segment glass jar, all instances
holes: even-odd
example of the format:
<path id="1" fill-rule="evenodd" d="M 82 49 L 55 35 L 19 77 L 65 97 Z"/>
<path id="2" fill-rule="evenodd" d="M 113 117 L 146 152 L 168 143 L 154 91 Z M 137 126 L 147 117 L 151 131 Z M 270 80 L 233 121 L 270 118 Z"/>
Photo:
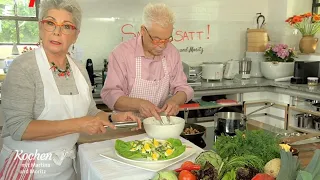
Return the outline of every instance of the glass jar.
<path id="1" fill-rule="evenodd" d="M 317 86 L 318 84 L 318 77 L 309 77 L 307 78 L 308 82 L 308 86 Z"/>

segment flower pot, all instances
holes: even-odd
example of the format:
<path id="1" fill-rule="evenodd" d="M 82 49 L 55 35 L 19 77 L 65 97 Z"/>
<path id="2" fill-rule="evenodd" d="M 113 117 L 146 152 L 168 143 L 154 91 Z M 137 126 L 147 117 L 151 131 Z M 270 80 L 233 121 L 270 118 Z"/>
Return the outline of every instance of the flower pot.
<path id="1" fill-rule="evenodd" d="M 299 46 L 299 50 L 300 48 L 301 53 L 309 54 L 311 53 L 315 53 L 316 47 L 317 49 L 318 38 L 314 38 L 313 36 L 303 36 L 300 41 Z"/>
<path id="2" fill-rule="evenodd" d="M 293 76 L 294 72 L 294 62 L 261 62 L 260 64 L 261 72 L 264 77 L 268 79 L 274 79 L 286 77 Z"/>

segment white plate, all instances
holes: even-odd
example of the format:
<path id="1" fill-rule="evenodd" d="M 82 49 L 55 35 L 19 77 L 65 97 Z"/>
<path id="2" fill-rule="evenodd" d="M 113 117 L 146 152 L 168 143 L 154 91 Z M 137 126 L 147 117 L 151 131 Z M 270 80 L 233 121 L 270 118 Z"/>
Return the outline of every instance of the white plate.
<path id="1" fill-rule="evenodd" d="M 158 160 L 156 161 L 145 159 L 146 158 L 142 159 L 129 159 L 120 155 L 115 149 L 115 154 L 121 158 L 127 161 L 135 162 L 139 163 L 143 162 L 141 163 L 146 163 L 150 164 L 155 163 L 160 163 L 170 161 L 176 159 L 177 159 L 183 155 L 186 151 L 183 152 L 183 153 L 176 157 L 170 159 L 162 160 Z M 186 148 L 187 150 L 187 147 Z"/>
<path id="2" fill-rule="evenodd" d="M 100 154 L 100 156 L 114 161 L 120 163 L 128 165 L 134 167 L 150 171 L 155 172 L 161 171 L 161 170 L 166 168 L 177 163 L 178 162 L 183 160 L 189 157 L 195 153 L 196 151 L 194 148 L 187 146 L 186 150 L 182 155 L 164 162 L 162 163 L 148 163 L 139 161 L 137 162 L 132 161 L 125 159 L 120 156 L 116 155 L 115 149 L 112 147 L 113 148 L 108 148 L 105 152 Z"/>

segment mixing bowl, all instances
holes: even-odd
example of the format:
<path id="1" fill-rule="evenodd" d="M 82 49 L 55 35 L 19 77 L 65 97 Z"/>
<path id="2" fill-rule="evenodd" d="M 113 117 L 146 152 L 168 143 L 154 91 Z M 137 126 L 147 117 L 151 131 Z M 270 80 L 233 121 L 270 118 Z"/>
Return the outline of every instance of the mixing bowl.
<path id="1" fill-rule="evenodd" d="M 169 125 L 169 123 L 166 116 L 161 116 L 161 120 L 162 119 L 164 123 L 162 125 L 160 121 L 155 119 L 154 117 L 150 117 L 143 120 L 143 125 L 146 132 L 149 137 L 152 138 L 163 140 L 165 140 L 169 138 L 179 138 L 184 128 L 185 124 L 185 120 L 182 118 L 174 116 L 170 116 L 169 118 L 171 123 Z"/>

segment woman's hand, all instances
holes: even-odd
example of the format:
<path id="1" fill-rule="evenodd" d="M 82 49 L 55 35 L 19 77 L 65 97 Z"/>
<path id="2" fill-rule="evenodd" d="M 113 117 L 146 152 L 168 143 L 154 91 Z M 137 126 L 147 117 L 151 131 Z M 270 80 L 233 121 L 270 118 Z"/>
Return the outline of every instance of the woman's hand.
<path id="1" fill-rule="evenodd" d="M 86 116 L 78 119 L 78 123 L 80 128 L 80 132 L 82 132 L 90 135 L 97 134 L 101 134 L 106 132 L 106 127 L 103 126 L 107 126 L 110 128 L 115 129 L 115 126 L 107 120 L 102 120 L 100 117 L 96 116 Z"/>
<path id="2" fill-rule="evenodd" d="M 138 127 L 133 129 L 134 130 L 135 130 L 141 129 L 141 120 L 131 112 L 120 112 L 118 113 L 114 113 L 111 115 L 111 119 L 115 122 L 133 122 L 133 121 L 138 123 Z"/>
<path id="3" fill-rule="evenodd" d="M 169 100 L 168 100 L 161 109 L 161 112 L 163 112 L 167 115 L 165 116 L 176 116 L 179 112 L 179 105 L 173 101 Z"/>
<path id="4" fill-rule="evenodd" d="M 141 115 L 142 116 L 147 118 L 148 117 L 154 117 L 158 120 L 161 120 L 159 113 L 161 112 L 161 109 L 160 109 L 155 105 L 149 101 L 147 100 L 143 100 L 138 104 L 140 104 L 139 111 Z"/>

